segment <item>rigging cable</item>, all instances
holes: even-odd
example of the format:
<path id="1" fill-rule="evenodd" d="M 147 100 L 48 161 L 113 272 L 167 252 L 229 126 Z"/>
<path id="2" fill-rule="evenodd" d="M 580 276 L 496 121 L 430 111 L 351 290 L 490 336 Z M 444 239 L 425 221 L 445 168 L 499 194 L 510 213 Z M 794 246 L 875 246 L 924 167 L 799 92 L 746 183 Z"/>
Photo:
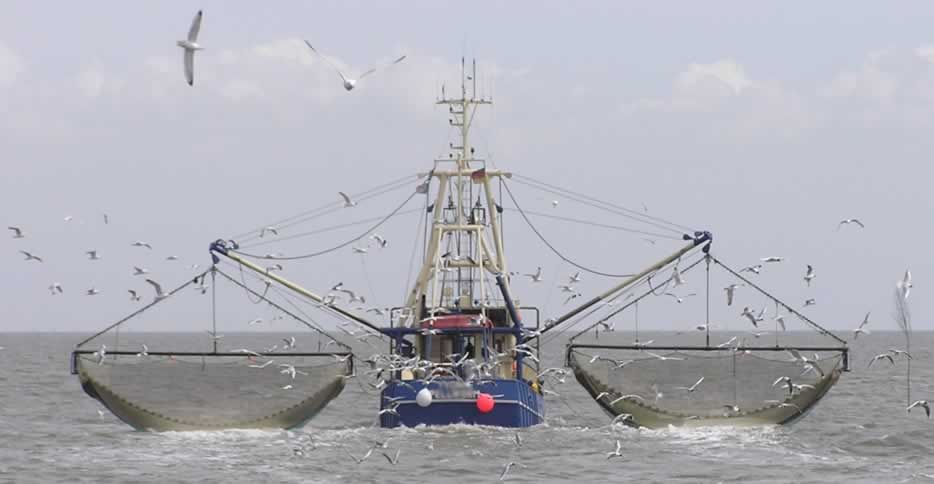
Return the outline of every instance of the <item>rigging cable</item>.
<path id="1" fill-rule="evenodd" d="M 346 223 L 333 225 L 320 228 L 314 230 L 266 240 L 252 244 L 246 245 L 241 244 L 241 248 L 251 249 L 262 246 L 291 240 L 341 229 L 381 220 L 384 216 L 379 216 Z M 397 215 L 402 215 L 416 212 L 422 209 L 416 208 L 398 212 Z"/>
<path id="2" fill-rule="evenodd" d="M 598 199 L 588 195 L 582 194 L 525 176 L 513 173 L 514 180 L 531 187 L 557 195 L 563 196 L 579 202 L 617 214 L 664 230 L 668 230 L 679 233 L 686 231 L 690 233 L 696 230 L 689 227 L 654 216 Z M 605 205 L 604 208 L 598 205 Z"/>
<path id="3" fill-rule="evenodd" d="M 578 219 L 570 217 L 561 216 L 526 210 L 526 214 L 563 221 L 591 226 L 616 230 L 649 236 L 674 240 L 683 240 L 681 235 L 677 236 L 644 231 L 627 227 L 607 224 L 585 220 Z M 516 210 L 508 207 L 504 210 L 514 211 Z"/>
<path id="4" fill-rule="evenodd" d="M 397 207 L 390 213 L 384 217 L 360 235 L 336 246 L 313 253 L 296 256 L 265 256 L 243 252 L 235 249 L 228 249 L 232 252 L 243 256 L 262 259 L 283 260 L 296 260 L 312 258 L 330 253 L 348 246 L 364 238 L 394 216 L 398 214 L 403 207 L 417 194 L 413 192 Z"/>
<path id="5" fill-rule="evenodd" d="M 507 183 L 503 182 L 506 191 L 519 213 L 532 230 L 547 247 L 561 259 L 579 269 L 590 273 L 606 277 L 617 278 L 631 277 L 634 274 L 616 274 L 601 272 L 579 264 L 564 255 L 559 251 L 550 243 L 545 238 L 536 228 L 529 218 L 518 204 Z"/>

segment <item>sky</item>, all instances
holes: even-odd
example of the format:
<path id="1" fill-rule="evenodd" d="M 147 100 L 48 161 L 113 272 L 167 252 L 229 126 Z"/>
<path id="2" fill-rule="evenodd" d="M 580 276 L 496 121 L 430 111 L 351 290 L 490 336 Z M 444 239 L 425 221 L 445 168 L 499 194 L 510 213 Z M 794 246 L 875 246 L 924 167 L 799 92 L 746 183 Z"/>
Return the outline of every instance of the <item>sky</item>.
<path id="1" fill-rule="evenodd" d="M 874 2 L 704 2 L 635 5 L 629 2 L 278 2 L 274 4 L 206 1 L 193 87 L 185 84 L 177 40 L 183 38 L 198 5 L 187 2 L 56 4 L 8 1 L 0 18 L 0 125 L 3 153 L 0 183 L 0 223 L 24 228 L 26 238 L 0 237 L 1 331 L 94 331 L 140 307 L 125 292 L 131 287 L 149 299 L 151 291 L 131 269 L 145 266 L 165 287 L 174 287 L 210 264 L 207 244 L 337 200 L 337 191 L 358 192 L 429 168 L 453 140 L 445 109 L 434 106 L 442 85 L 456 86 L 461 57 L 478 58 L 480 91 L 495 102 L 478 116 L 474 146 L 492 165 L 595 197 L 714 233 L 714 254 L 738 268 L 768 256 L 784 256 L 785 262 L 767 268 L 757 281 L 796 307 L 811 296 L 819 302 L 805 312 L 829 328 L 852 329 L 871 311 L 872 329 L 891 330 L 893 285 L 909 267 L 916 281 L 911 300 L 915 329 L 934 329 L 923 304 L 934 265 L 928 255 L 932 207 L 930 154 L 934 152 L 934 4 L 908 1 L 895 6 Z M 322 293 L 339 280 L 365 294 L 375 306 L 397 305 L 405 291 L 419 215 L 412 212 L 379 229 L 392 243 L 363 257 L 343 250 L 327 257 L 288 265 L 283 274 Z M 631 234 L 537 218 L 536 225 L 558 247 L 580 263 L 615 272 L 635 272 L 676 249 L 679 243 L 650 244 Z M 513 212 L 505 212 L 510 268 L 523 273 L 544 267 L 547 283 L 516 282 L 513 291 L 524 304 L 538 304 L 549 318 L 568 308 L 555 285 L 575 270 L 550 255 Z M 524 209 L 623 225 L 628 221 L 563 200 L 512 183 Z M 149 328 L 202 330 L 206 321 L 205 302 L 190 292 L 163 315 L 150 317 Z M 701 294 L 683 305 L 661 305 L 640 315 L 642 326 L 689 329 L 702 318 Z M 383 215 L 407 197 L 404 190 L 312 222 L 301 231 Z M 305 47 L 304 38 L 345 70 L 357 73 L 405 54 L 406 61 L 364 79 L 353 92 L 345 92 L 335 71 Z M 234 332 L 266 310 L 229 291 L 222 325 Z M 314 252 L 358 235 L 359 227 L 293 240 L 289 253 Z M 721 305 L 722 291 L 714 286 L 715 318 L 727 328 L 742 328 L 739 308 Z M 613 282 L 588 274 L 578 288 L 593 295 Z M 839 219 L 861 219 L 867 227 L 836 230 Z M 809 289 L 802 280 L 807 263 L 818 275 Z M 25 262 L 19 250 L 35 251 L 45 262 Z M 52 297 L 46 287 L 60 281 L 66 293 Z M 684 291 L 703 291 L 699 272 Z M 97 248 L 103 260 L 89 261 L 83 252 Z M 136 239 L 152 243 L 154 250 L 130 246 Z M 758 307 L 763 301 L 750 296 L 738 303 Z M 92 286 L 102 294 L 84 296 Z"/>

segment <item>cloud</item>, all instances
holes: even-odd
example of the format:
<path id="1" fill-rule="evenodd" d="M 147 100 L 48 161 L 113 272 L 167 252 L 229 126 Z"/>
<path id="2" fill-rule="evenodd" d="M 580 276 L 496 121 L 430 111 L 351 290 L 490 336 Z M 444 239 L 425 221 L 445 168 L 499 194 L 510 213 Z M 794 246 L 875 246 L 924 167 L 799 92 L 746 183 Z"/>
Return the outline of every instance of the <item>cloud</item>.
<path id="1" fill-rule="evenodd" d="M 25 71 L 25 66 L 21 58 L 11 49 L 2 43 L 0 43 L 0 87 L 5 87 L 10 85 Z"/>
<path id="2" fill-rule="evenodd" d="M 753 83 L 747 78 L 744 68 L 732 59 L 724 59 L 708 64 L 691 64 L 687 70 L 678 75 L 676 85 L 683 89 L 692 89 L 699 85 L 712 82 L 720 83 L 731 90 L 737 95 Z"/>
<path id="3" fill-rule="evenodd" d="M 821 92 L 828 97 L 843 98 L 858 98 L 883 103 L 890 103 L 894 101 L 899 85 L 899 80 L 895 73 L 887 72 L 883 64 L 890 54 L 885 51 L 876 51 L 870 53 L 862 65 L 855 69 L 846 70 L 838 74 Z"/>

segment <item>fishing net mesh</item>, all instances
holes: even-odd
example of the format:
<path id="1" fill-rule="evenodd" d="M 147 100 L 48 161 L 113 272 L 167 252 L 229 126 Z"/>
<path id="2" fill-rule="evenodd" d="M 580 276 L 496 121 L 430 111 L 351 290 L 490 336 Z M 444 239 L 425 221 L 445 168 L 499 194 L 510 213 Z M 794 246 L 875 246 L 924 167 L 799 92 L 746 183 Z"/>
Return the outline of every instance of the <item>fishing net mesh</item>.
<path id="1" fill-rule="evenodd" d="M 283 356 L 260 360 L 246 356 L 154 356 L 106 358 L 98 365 L 98 359 L 92 355 L 79 355 L 76 364 L 79 377 L 86 391 L 97 398 L 117 416 L 135 428 L 150 430 L 185 430 L 231 428 L 291 428 L 301 425 L 316 414 L 343 389 L 345 376 L 351 373 L 349 360 L 341 362 L 330 356 Z M 295 377 L 291 377 L 290 368 L 295 368 Z M 259 368 L 264 362 L 270 362 L 265 367 Z"/>
<path id="2" fill-rule="evenodd" d="M 827 352 L 809 357 L 821 359 L 813 363 L 816 369 L 808 370 L 800 360 L 793 362 L 786 352 L 766 350 L 683 350 L 665 351 L 576 347 L 569 351 L 568 360 L 577 378 L 605 411 L 612 415 L 631 414 L 635 425 L 650 427 L 673 425 L 708 425 L 777 424 L 788 423 L 800 417 L 812 407 L 838 378 L 841 372 L 842 353 Z M 782 382 L 774 384 L 780 377 L 788 377 L 794 387 Z M 635 395 L 625 399 L 617 400 L 625 395 Z M 703 377 L 703 381 L 690 390 Z"/>

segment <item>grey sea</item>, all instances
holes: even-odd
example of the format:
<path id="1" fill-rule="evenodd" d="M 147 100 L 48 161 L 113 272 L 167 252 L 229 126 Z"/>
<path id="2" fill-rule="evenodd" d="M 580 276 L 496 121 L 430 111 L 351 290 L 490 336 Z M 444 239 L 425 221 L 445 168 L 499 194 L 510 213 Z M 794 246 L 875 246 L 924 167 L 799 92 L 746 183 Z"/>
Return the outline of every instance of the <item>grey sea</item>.
<path id="1" fill-rule="evenodd" d="M 608 425 L 608 419 L 573 378 L 554 388 L 561 395 L 547 399 L 548 424 L 520 431 L 522 446 L 516 446 L 514 430 L 460 426 L 407 429 L 382 429 L 376 426 L 377 395 L 354 378 L 341 395 L 302 429 L 287 431 L 240 430 L 156 433 L 135 431 L 105 411 L 82 391 L 76 377 L 69 374 L 69 352 L 86 334 L 0 334 L 0 430 L 0 481 L 7 482 L 399 482 L 496 482 L 508 462 L 516 462 L 506 477 L 507 482 L 726 482 L 825 482 L 872 483 L 934 482 L 934 422 L 921 411 L 905 412 L 905 362 L 866 366 L 871 355 L 905 345 L 899 333 L 874 333 L 853 342 L 853 367 L 807 417 L 788 427 L 639 430 Z M 913 337 L 912 389 L 914 397 L 934 399 L 934 333 L 918 333 Z M 403 451 L 394 466 L 378 450 L 358 465 L 347 454 L 361 455 L 375 443 L 388 440 L 388 452 Z M 561 364 L 563 341 L 554 341 L 545 351 L 548 363 Z M 619 439 L 623 458 L 606 459 Z M 189 334 L 160 335 L 164 338 L 188 341 Z"/>

